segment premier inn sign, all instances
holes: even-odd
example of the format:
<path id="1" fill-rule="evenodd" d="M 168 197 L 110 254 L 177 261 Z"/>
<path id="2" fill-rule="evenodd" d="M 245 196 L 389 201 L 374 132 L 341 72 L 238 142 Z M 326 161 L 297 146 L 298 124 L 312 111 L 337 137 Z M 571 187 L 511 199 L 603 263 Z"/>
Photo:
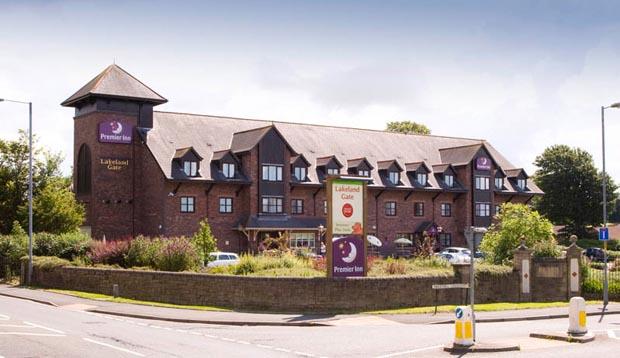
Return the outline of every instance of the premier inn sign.
<path id="1" fill-rule="evenodd" d="M 328 276 L 333 277 L 366 276 L 366 268 L 365 221 L 366 215 L 365 201 L 366 191 L 366 181 L 352 178 L 328 178 L 328 215 L 327 246 Z"/>
<path id="2" fill-rule="evenodd" d="M 110 120 L 99 123 L 99 129 L 98 138 L 99 142 L 104 143 L 111 143 L 130 144 L 132 140 L 132 134 L 133 126 L 127 123 L 122 122 L 117 120 Z"/>

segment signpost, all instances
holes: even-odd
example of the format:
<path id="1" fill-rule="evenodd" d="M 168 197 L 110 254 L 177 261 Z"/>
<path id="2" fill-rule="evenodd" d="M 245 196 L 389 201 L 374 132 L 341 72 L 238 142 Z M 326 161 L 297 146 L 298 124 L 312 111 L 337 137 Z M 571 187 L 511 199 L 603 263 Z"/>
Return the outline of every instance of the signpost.
<path id="1" fill-rule="evenodd" d="M 328 177 L 327 182 L 327 203 L 328 209 L 326 246 L 327 250 L 327 277 L 336 277 L 365 276 L 367 271 L 366 258 L 366 181 L 353 177 Z"/>
<path id="2" fill-rule="evenodd" d="M 609 231 L 606 226 L 599 229 L 599 240 L 603 242 L 604 246 L 603 250 L 604 254 L 604 275 L 603 292 L 603 296 L 604 310 L 608 303 L 608 268 L 607 243 L 609 240 Z"/>
<path id="3" fill-rule="evenodd" d="M 477 239 L 476 236 L 478 235 L 482 235 L 487 232 L 487 229 L 483 227 L 475 227 L 472 226 L 465 228 L 464 233 L 467 241 L 469 245 L 470 255 L 470 278 L 469 289 L 470 305 L 472 322 L 473 332 L 473 341 L 477 340 L 476 339 L 475 318 L 475 312 L 474 307 L 475 301 L 474 297 L 475 289 L 475 273 L 474 260 L 475 256 Z"/>

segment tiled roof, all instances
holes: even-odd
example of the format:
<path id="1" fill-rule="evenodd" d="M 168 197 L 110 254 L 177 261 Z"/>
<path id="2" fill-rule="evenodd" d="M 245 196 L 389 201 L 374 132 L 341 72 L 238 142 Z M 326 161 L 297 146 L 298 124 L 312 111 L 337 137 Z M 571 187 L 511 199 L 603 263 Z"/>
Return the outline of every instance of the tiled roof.
<path id="1" fill-rule="evenodd" d="M 121 68 L 120 66 L 113 64 L 108 67 L 79 90 L 62 103 L 63 106 L 71 106 L 90 96 L 112 97 L 139 100 L 156 104 L 166 103 L 167 100 Z"/>
<path id="2" fill-rule="evenodd" d="M 353 159 L 365 157 L 376 169 L 379 162 L 391 158 L 401 163 L 425 162 L 431 164 L 443 164 L 441 149 L 479 144 L 484 144 L 497 163 L 505 169 L 516 168 L 490 145 L 482 140 L 428 135 L 409 135 L 382 131 L 306 124 L 268 121 L 215 116 L 174 113 L 155 111 L 153 115 L 154 127 L 148 133 L 147 144 L 162 169 L 166 177 L 170 178 L 170 162 L 177 148 L 191 146 L 204 158 L 201 167 L 202 179 L 211 179 L 210 166 L 203 164 L 210 162 L 214 151 L 229 149 L 248 149 L 252 143 L 256 143 L 257 135 L 268 126 L 273 125 L 296 153 L 301 153 L 310 164 L 308 172 L 309 184 L 319 184 L 316 168 L 324 158 L 335 156 L 341 163 Z M 378 170 L 372 170 L 371 175 L 376 186 L 382 183 Z M 404 187 L 413 187 L 408 175 L 403 175 L 401 179 Z M 429 182 L 436 187 L 437 183 L 430 175 Z M 242 135 L 243 131 L 256 131 L 257 133 Z"/>

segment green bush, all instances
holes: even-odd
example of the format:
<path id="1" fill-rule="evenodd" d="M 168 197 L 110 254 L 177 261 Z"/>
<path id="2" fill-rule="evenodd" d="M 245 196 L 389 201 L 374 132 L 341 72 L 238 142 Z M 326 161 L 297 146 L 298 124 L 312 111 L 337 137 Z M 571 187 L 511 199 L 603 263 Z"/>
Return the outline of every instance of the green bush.
<path id="1" fill-rule="evenodd" d="M 125 263 L 126 267 L 147 267 L 156 268 L 156 258 L 162 247 L 162 240 L 158 239 L 153 239 L 139 235 L 138 237 L 130 241 L 128 250 L 125 257 Z"/>
<path id="2" fill-rule="evenodd" d="M 85 234 L 78 232 L 72 232 L 58 235 L 47 233 L 38 233 L 33 236 L 33 254 L 37 256 L 54 256 L 70 260 L 85 255 L 91 243 L 91 239 Z"/>
<path id="3" fill-rule="evenodd" d="M 20 258 L 25 255 L 27 255 L 27 236 L 21 236 L 5 235 L 0 237 L 0 273 L 2 278 L 15 274 L 20 271 Z"/>
<path id="4" fill-rule="evenodd" d="M 162 239 L 160 248 L 154 261 L 156 269 L 166 271 L 181 271 L 194 270 L 198 268 L 200 264 L 200 257 L 196 249 L 190 240 L 183 237 L 178 238 Z"/>
<path id="5" fill-rule="evenodd" d="M 53 256 L 33 256 L 33 266 L 38 268 L 44 271 L 49 271 L 53 269 L 58 267 L 67 266 L 72 263 L 68 260 L 64 259 Z M 28 256 L 24 256 L 21 260 L 25 262 L 29 261 L 28 260 Z"/>
<path id="6" fill-rule="evenodd" d="M 232 266 L 232 272 L 236 275 L 246 275 L 254 273 L 258 271 L 259 266 L 256 257 L 252 255 L 245 254 L 240 257 L 239 264 Z"/>
<path id="7" fill-rule="evenodd" d="M 557 245 L 555 239 L 546 240 L 537 242 L 532 246 L 533 252 L 533 257 L 551 257 L 556 258 L 561 256 L 561 250 L 559 245 Z"/>
<path id="8" fill-rule="evenodd" d="M 217 248 L 217 240 L 213 234 L 212 234 L 210 226 L 206 218 L 199 223 L 200 226 L 199 229 L 195 234 L 192 239 L 193 244 L 197 249 L 203 264 L 209 260 L 209 253 L 215 251 Z"/>

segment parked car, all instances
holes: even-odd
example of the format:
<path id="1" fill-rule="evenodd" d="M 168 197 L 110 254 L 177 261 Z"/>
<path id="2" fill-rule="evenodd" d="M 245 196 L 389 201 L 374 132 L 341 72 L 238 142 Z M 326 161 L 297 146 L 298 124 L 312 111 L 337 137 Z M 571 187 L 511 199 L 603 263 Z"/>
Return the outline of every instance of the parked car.
<path id="1" fill-rule="evenodd" d="M 469 256 L 470 254 L 470 250 L 466 248 L 460 247 L 446 247 L 448 248 L 444 248 L 441 252 L 444 252 L 454 254 L 464 255 Z"/>
<path id="2" fill-rule="evenodd" d="M 584 253 L 584 255 L 587 257 L 592 261 L 596 261 L 600 262 L 604 261 L 604 252 L 602 249 L 598 248 L 590 247 L 589 249 L 588 247 Z"/>
<path id="3" fill-rule="evenodd" d="M 437 257 L 442 258 L 450 262 L 451 264 L 468 263 L 470 262 L 470 257 L 463 254 L 443 251 L 434 255 Z"/>
<path id="4" fill-rule="evenodd" d="M 224 252 L 213 252 L 209 254 L 209 261 L 206 267 L 212 267 L 225 266 L 234 265 L 239 263 L 239 257 L 236 253 Z"/>

